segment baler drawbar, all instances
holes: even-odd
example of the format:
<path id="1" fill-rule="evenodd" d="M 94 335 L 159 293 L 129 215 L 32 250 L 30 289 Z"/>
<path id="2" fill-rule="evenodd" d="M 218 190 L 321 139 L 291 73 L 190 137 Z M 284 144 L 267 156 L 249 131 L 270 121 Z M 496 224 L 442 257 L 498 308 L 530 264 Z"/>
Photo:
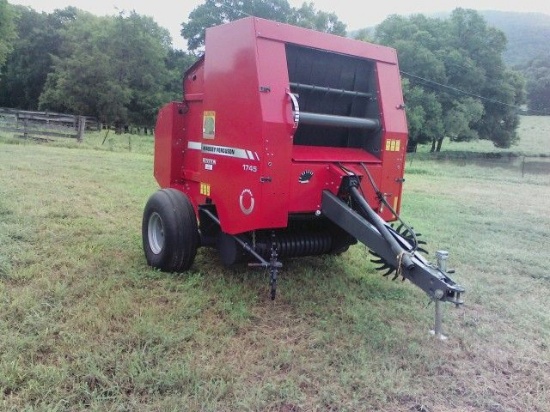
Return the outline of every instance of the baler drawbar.
<path id="1" fill-rule="evenodd" d="M 190 269 L 199 246 L 216 248 L 225 266 L 243 262 L 267 268 L 270 274 L 271 298 L 275 297 L 277 278 L 284 258 L 342 253 L 358 241 L 366 245 L 386 274 L 409 280 L 437 302 L 450 302 L 459 306 L 464 289 L 450 278 L 446 266 L 446 251 L 438 252 L 435 266 L 422 256 L 422 243 L 412 229 L 399 218 L 408 134 L 397 57 L 395 49 L 252 17 L 206 29 L 205 53 L 183 76 L 183 100 L 165 105 L 159 112 L 155 129 L 154 175 L 161 188 L 149 198 L 144 211 L 142 228 L 144 252 L 149 265 L 167 272 L 181 272 Z M 402 224 L 396 229 L 391 225 L 398 220 Z"/>

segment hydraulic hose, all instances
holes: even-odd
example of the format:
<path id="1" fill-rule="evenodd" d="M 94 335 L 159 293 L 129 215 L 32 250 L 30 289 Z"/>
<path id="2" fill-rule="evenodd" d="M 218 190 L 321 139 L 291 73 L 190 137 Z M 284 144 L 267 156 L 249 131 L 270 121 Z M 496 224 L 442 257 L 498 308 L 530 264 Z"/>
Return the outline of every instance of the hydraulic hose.
<path id="1" fill-rule="evenodd" d="M 382 220 L 367 203 L 356 186 L 350 185 L 349 192 L 353 199 L 359 206 L 366 216 L 365 216 L 376 228 L 388 243 L 396 256 L 399 266 L 399 262 L 408 270 L 414 269 L 415 265 L 406 250 L 403 249 L 388 230 Z"/>

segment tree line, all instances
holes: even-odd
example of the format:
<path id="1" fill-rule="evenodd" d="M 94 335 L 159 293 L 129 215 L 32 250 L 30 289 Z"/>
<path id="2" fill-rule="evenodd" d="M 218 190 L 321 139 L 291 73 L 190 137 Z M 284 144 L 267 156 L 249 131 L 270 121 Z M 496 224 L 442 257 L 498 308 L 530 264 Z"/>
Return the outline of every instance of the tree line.
<path id="1" fill-rule="evenodd" d="M 70 7 L 50 13 L 39 13 L 28 7 L 13 6 L 11 13 L 14 17 L 15 36 L 10 43 L 11 53 L 5 57 L 5 63 L 0 73 L 0 106 L 31 110 L 43 110 L 94 116 L 104 123 L 117 126 L 127 124 L 152 127 L 159 107 L 166 102 L 180 97 L 182 71 L 194 61 L 191 55 L 171 48 L 171 39 L 167 30 L 161 27 L 151 18 L 133 12 L 101 17 Z"/>
<path id="2" fill-rule="evenodd" d="M 335 14 L 316 10 L 311 2 L 298 7 L 291 7 L 287 0 L 208 0 L 194 9 L 182 25 L 181 34 L 188 44 L 187 51 L 172 49 L 170 34 L 150 17 L 131 12 L 122 12 L 115 16 L 97 16 L 72 7 L 48 13 L 39 13 L 28 7 L 11 5 L 5 0 L 0 0 L 0 106 L 31 110 L 47 110 L 94 116 L 106 124 L 152 126 L 159 108 L 168 101 L 181 99 L 181 84 L 183 73 L 203 53 L 205 28 L 252 15 L 343 36 L 347 35 L 345 26 Z M 448 19 L 431 18 L 421 15 L 389 17 L 372 31 L 364 30 L 357 32 L 355 38 L 396 48 L 399 58 L 411 143 L 431 144 L 434 151 L 440 150 L 444 138 L 460 141 L 475 139 L 488 139 L 499 147 L 509 147 L 519 139 L 516 132 L 519 121 L 518 107 L 528 101 L 531 106 L 541 111 L 548 110 L 550 86 L 550 57 L 538 57 L 523 69 L 524 75 L 505 66 L 502 55 L 506 47 L 506 38 L 502 32 L 489 26 L 479 14 L 473 10 L 455 9 Z M 539 79 L 547 79 L 547 85 L 540 83 Z"/>

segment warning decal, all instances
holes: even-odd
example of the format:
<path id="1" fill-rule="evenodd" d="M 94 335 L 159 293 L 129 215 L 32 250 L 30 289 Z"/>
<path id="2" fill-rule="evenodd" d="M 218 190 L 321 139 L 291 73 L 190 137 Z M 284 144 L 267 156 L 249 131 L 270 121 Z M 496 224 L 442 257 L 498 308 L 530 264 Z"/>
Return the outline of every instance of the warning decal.
<path id="1" fill-rule="evenodd" d="M 204 111 L 203 114 L 203 138 L 210 139 L 214 139 L 215 135 L 215 111 Z"/>
<path id="2" fill-rule="evenodd" d="M 385 150 L 388 151 L 400 151 L 400 140 L 396 139 L 390 139 L 386 140 L 386 146 Z"/>
<path id="3" fill-rule="evenodd" d="M 200 183 L 200 193 L 201 195 L 210 196 L 210 184 L 204 183 Z"/>

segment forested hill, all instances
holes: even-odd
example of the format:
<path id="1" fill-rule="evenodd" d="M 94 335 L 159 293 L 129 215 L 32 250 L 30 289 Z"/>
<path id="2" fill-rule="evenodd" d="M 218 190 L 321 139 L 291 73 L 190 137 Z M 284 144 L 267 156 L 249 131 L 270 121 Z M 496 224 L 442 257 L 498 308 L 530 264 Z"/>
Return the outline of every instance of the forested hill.
<path id="1" fill-rule="evenodd" d="M 511 67 L 522 66 L 526 64 L 535 57 L 550 53 L 550 15 L 539 13 L 511 12 L 488 10 L 486 11 L 477 11 L 486 20 L 487 24 L 501 30 L 506 35 L 507 41 L 507 49 L 503 56 L 506 63 Z M 450 13 L 438 13 L 434 15 L 429 15 L 426 17 L 446 18 L 450 17 Z M 376 27 L 366 27 L 364 30 L 369 33 L 373 33 Z M 350 37 L 354 37 L 358 30 L 348 34 Z"/>
<path id="2" fill-rule="evenodd" d="M 506 51 L 503 56 L 506 63 L 511 66 L 524 65 L 534 58 L 541 55 L 550 53 L 550 15 L 539 13 L 527 13 L 495 11 L 480 11 L 479 14 L 483 16 L 488 24 L 499 29 L 505 33 L 508 42 Z"/>

